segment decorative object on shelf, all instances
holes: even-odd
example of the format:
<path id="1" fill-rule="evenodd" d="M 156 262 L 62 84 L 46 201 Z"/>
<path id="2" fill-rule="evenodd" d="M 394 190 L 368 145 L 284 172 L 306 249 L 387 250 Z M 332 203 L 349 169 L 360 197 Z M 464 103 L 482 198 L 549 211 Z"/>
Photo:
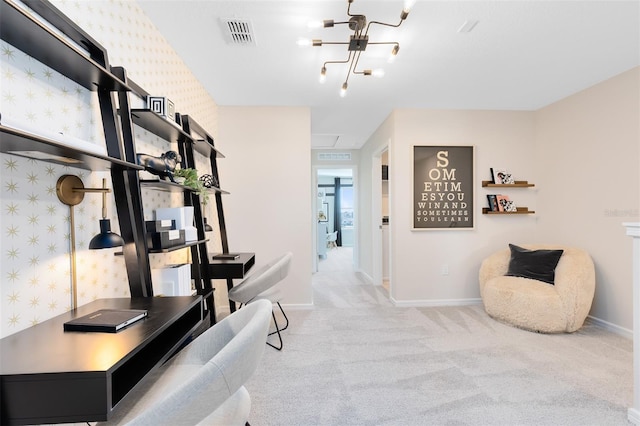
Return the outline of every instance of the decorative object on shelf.
<path id="1" fill-rule="evenodd" d="M 328 222 L 328 203 L 322 203 L 322 207 L 318 212 L 318 221 L 321 222 Z"/>
<path id="2" fill-rule="evenodd" d="M 328 64 L 348 64 L 348 69 L 345 80 L 341 88 L 340 95 L 345 97 L 347 89 L 349 77 L 351 73 L 360 75 L 382 77 L 385 71 L 381 69 L 368 69 L 358 70 L 357 66 L 361 55 L 369 45 L 393 45 L 390 56 L 389 63 L 393 61 L 399 50 L 399 43 L 396 41 L 385 41 L 377 42 L 369 41 L 369 29 L 372 24 L 380 25 L 390 27 L 399 27 L 406 19 L 415 0 L 405 0 L 405 4 L 400 14 L 400 21 L 396 24 L 392 24 L 373 20 L 368 22 L 366 16 L 361 14 L 352 14 L 350 8 L 354 0 L 348 0 L 347 10 L 348 20 L 344 21 L 325 20 L 321 22 L 308 24 L 311 27 L 319 27 L 330 28 L 342 24 L 346 24 L 353 32 L 348 41 L 340 42 L 329 42 L 318 39 L 308 40 L 299 40 L 298 45 L 309 45 L 318 47 L 325 45 L 348 45 L 347 49 L 349 54 L 346 60 L 339 60 L 325 61 L 321 69 L 320 80 L 321 83 L 325 81 Z"/>
<path id="3" fill-rule="evenodd" d="M 495 194 L 488 194 L 487 197 L 488 202 L 490 211 L 499 211 L 497 199 L 497 195 Z"/>
<path id="4" fill-rule="evenodd" d="M 146 100 L 148 108 L 152 111 L 160 115 L 165 118 L 175 122 L 176 118 L 175 106 L 173 102 L 166 97 L 154 96 L 149 95 Z"/>
<path id="5" fill-rule="evenodd" d="M 145 170 L 152 174 L 157 175 L 162 179 L 169 178 L 170 181 L 175 183 L 174 174 L 177 166 L 182 160 L 181 156 L 176 151 L 167 151 L 159 157 L 152 156 L 148 154 L 138 153 L 136 156 L 138 164 L 145 167 Z"/>
<path id="6" fill-rule="evenodd" d="M 414 146 L 413 209 L 413 230 L 452 230 L 459 229 L 468 230 L 474 228 L 474 146 Z"/>
<path id="7" fill-rule="evenodd" d="M 176 177 L 184 178 L 184 182 L 182 184 L 190 188 L 200 196 L 203 204 L 207 205 L 209 197 L 206 188 L 207 188 L 197 174 L 197 170 L 192 168 L 181 168 L 175 170 L 174 175 Z"/>
<path id="8" fill-rule="evenodd" d="M 197 230 L 194 224 L 194 210 L 193 206 L 182 206 L 184 207 L 161 208 L 155 209 L 155 220 L 171 220 L 175 221 L 175 226 L 176 230 L 184 230 L 184 242 L 186 243 L 197 240 Z"/>
<path id="9" fill-rule="evenodd" d="M 516 212 L 517 210 L 516 206 L 514 201 L 510 199 L 507 195 L 501 194 L 496 195 L 496 197 L 497 202 L 498 206 L 498 211 L 507 212 Z"/>
<path id="10" fill-rule="evenodd" d="M 205 232 L 212 232 L 213 230 L 212 226 L 209 223 L 208 225 L 207 219 L 205 216 L 203 219 L 204 224 L 204 228 Z"/>
<path id="11" fill-rule="evenodd" d="M 152 279 L 154 291 L 154 295 L 159 296 L 189 296 L 192 294 L 191 281 L 191 264 L 175 264 L 173 265 L 167 265 L 162 268 L 152 269 Z"/>
<path id="12" fill-rule="evenodd" d="M 492 183 L 499 184 L 515 184 L 515 180 L 513 179 L 512 174 L 508 171 L 504 169 L 491 168 Z"/>
<path id="13" fill-rule="evenodd" d="M 205 188 L 219 188 L 219 183 L 215 176 L 214 176 L 210 174 L 205 174 L 201 176 L 200 176 L 199 180 L 200 180 Z"/>
<path id="14" fill-rule="evenodd" d="M 72 175 L 63 175 L 58 180 L 56 186 L 56 192 L 58 197 L 61 202 L 69 206 L 70 214 L 71 276 L 72 309 L 77 308 L 77 285 L 76 262 L 75 231 L 74 206 L 80 204 L 84 198 L 84 193 L 89 192 L 98 192 L 102 193 L 102 218 L 100 221 L 100 233 L 91 239 L 88 249 L 97 249 L 118 247 L 124 245 L 122 238 L 111 231 L 110 221 L 107 217 L 106 202 L 106 194 L 111 191 L 106 186 L 106 179 L 103 179 L 103 184 L 102 188 L 85 188 L 83 182 L 78 176 Z"/>

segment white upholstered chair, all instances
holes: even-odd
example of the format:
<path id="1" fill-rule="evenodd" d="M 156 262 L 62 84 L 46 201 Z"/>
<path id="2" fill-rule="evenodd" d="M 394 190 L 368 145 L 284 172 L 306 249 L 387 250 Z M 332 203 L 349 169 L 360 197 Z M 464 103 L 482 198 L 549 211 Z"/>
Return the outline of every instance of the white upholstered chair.
<path id="1" fill-rule="evenodd" d="M 582 326 L 590 310 L 595 292 L 595 273 L 594 264 L 589 254 L 582 249 L 563 246 L 547 245 L 525 245 L 521 248 L 532 250 L 564 250 L 555 268 L 554 285 L 539 280 L 514 276 L 506 276 L 512 255 L 509 248 L 494 253 L 483 261 L 479 273 L 480 291 L 485 310 L 493 318 L 526 330 L 547 333 L 574 332 Z"/>
<path id="2" fill-rule="evenodd" d="M 327 247 L 330 248 L 337 248 L 337 239 L 338 231 L 333 231 L 335 232 L 329 233 L 327 235 Z"/>
<path id="3" fill-rule="evenodd" d="M 207 330 L 166 363 L 143 379 L 115 409 L 112 418 L 105 424 L 112 425 L 212 425 L 247 425 L 251 402 L 244 384 L 254 372 L 262 356 L 270 322 L 272 305 L 266 301 L 261 301 L 230 315 Z"/>
<path id="4" fill-rule="evenodd" d="M 279 345 L 277 346 L 267 341 L 267 344 L 280 351 L 283 347 L 281 332 L 289 326 L 289 321 L 280 303 L 282 297 L 282 293 L 276 285 L 282 281 L 289 273 L 291 262 L 293 256 L 291 252 L 287 252 L 257 269 L 248 277 L 240 283 L 231 288 L 228 293 L 229 299 L 241 305 L 247 305 L 259 300 L 267 300 L 273 304 L 277 304 L 286 322 L 283 328 L 278 324 L 275 313 L 272 309 L 272 316 L 275 327 L 275 331 L 269 333 L 269 335 L 277 334 L 279 341 Z"/>

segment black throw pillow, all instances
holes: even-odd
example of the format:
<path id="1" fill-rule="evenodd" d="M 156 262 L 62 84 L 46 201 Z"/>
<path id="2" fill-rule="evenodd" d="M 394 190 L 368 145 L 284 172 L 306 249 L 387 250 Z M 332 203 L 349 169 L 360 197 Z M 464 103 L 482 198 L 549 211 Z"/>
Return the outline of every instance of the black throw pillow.
<path id="1" fill-rule="evenodd" d="M 507 276 L 513 276 L 533 279 L 554 285 L 555 269 L 563 253 L 562 249 L 554 250 L 549 250 L 545 249 L 537 250 L 529 250 L 509 243 L 511 254 Z"/>

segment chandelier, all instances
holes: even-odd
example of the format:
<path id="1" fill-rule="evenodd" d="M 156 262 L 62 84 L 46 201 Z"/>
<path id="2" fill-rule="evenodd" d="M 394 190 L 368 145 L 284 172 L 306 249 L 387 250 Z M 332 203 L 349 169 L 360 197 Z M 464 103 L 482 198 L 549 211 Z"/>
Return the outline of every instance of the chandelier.
<path id="1" fill-rule="evenodd" d="M 309 45 L 317 47 L 325 45 L 347 45 L 348 55 L 347 59 L 343 60 L 332 60 L 324 62 L 320 74 L 320 82 L 324 83 L 327 71 L 327 66 L 331 64 L 348 64 L 348 69 L 345 80 L 341 88 L 340 95 L 344 97 L 347 91 L 349 78 L 351 74 L 357 74 L 367 76 L 381 77 L 385 75 L 383 69 L 358 69 L 358 63 L 361 56 L 368 46 L 375 45 L 388 45 L 392 46 L 389 62 L 393 62 L 400 49 L 399 43 L 395 41 L 369 41 L 369 30 L 372 25 L 380 25 L 390 27 L 398 27 L 407 19 L 411 6 L 416 0 L 405 0 L 405 4 L 400 14 L 400 19 L 398 23 L 394 24 L 377 21 L 367 21 L 366 15 L 358 14 L 352 14 L 350 8 L 354 0 L 348 0 L 347 12 L 348 20 L 344 21 L 325 20 L 318 23 L 310 23 L 309 27 L 318 27 L 331 28 L 337 25 L 341 25 L 346 24 L 353 33 L 350 36 L 348 41 L 339 42 L 335 41 L 324 41 L 319 39 L 307 40 L 300 40 L 299 45 Z"/>

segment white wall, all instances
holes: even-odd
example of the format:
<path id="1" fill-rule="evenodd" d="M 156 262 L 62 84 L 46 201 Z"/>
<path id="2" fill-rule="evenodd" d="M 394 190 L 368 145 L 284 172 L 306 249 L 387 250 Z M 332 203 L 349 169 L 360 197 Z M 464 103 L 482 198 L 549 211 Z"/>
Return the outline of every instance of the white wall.
<path id="1" fill-rule="evenodd" d="M 591 314 L 595 318 L 627 330 L 632 327 L 631 276 L 631 243 L 625 235 L 621 222 L 637 221 L 640 214 L 640 149 L 639 72 L 637 68 L 535 112 L 430 110 L 395 110 L 370 139 L 361 151 L 361 224 L 371 227 L 367 206 L 371 206 L 371 155 L 390 140 L 389 161 L 390 167 L 391 297 L 399 305 L 430 305 L 464 303 L 479 299 L 477 275 L 481 261 L 488 254 L 511 243 L 548 242 L 579 246 L 589 251 L 594 259 L 597 273 L 596 294 Z M 412 231 L 412 145 L 474 145 L 476 157 L 476 222 L 474 230 L 442 231 Z M 535 210 L 537 214 L 512 216 L 482 215 L 480 209 L 486 205 L 485 194 L 497 191 L 481 187 L 481 180 L 490 180 L 489 167 L 504 167 L 511 171 L 516 179 L 535 183 L 535 188 L 501 190 L 522 206 Z M 362 246 L 360 264 L 365 274 L 372 274 L 375 267 L 371 255 L 370 235 L 363 233 L 359 242 Z M 443 265 L 448 265 L 449 275 L 441 275 Z"/>
<path id="2" fill-rule="evenodd" d="M 382 276 L 382 256 L 378 259 L 373 258 L 372 249 L 374 245 L 381 247 L 382 243 L 381 231 L 378 232 L 378 223 L 372 223 L 375 216 L 374 210 L 381 211 L 381 205 L 374 205 L 373 192 L 381 193 L 376 186 L 372 187 L 373 180 L 380 181 L 380 170 L 374 168 L 373 156 L 391 142 L 395 115 L 393 112 L 378 128 L 367 142 L 361 149 L 360 155 L 358 200 L 359 204 L 358 222 L 360 231 L 358 235 L 358 245 L 360 249 L 358 256 L 358 264 L 361 272 L 370 279 Z M 390 166 L 389 173 L 389 180 L 395 179 L 394 170 Z M 393 194 L 390 194 L 389 203 L 393 203 Z M 395 219 L 390 217 L 391 221 Z"/>
<path id="3" fill-rule="evenodd" d="M 389 183 L 394 199 L 390 206 L 391 249 L 393 254 L 391 277 L 391 295 L 397 303 L 422 303 L 435 304 L 470 301 L 479 297 L 477 274 L 482 260 L 487 254 L 511 243 L 525 243 L 529 240 L 538 218 L 533 215 L 503 216 L 481 214 L 481 208 L 487 205 L 486 194 L 496 191 L 481 188 L 481 180 L 489 179 L 490 167 L 506 167 L 519 179 L 536 182 L 535 170 L 530 160 L 534 152 L 533 114 L 528 112 L 431 110 L 396 110 L 395 115 L 394 141 L 390 148 L 390 167 L 393 171 L 393 177 Z M 475 230 L 412 231 L 413 151 L 413 145 L 475 145 Z M 534 191 L 522 188 L 518 191 L 510 190 L 510 196 L 520 205 L 536 209 Z M 442 275 L 441 270 L 446 265 L 450 275 Z"/>
<path id="4" fill-rule="evenodd" d="M 597 285 L 591 316 L 632 330 L 632 240 L 626 236 L 622 222 L 636 222 L 640 215 L 640 68 L 636 68 L 542 109 L 536 113 L 536 162 L 541 170 L 538 177 L 540 218 L 538 239 L 553 242 L 566 242 L 588 250 L 595 261 Z"/>
<path id="5" fill-rule="evenodd" d="M 226 157 L 218 161 L 221 186 L 232 194 L 224 196 L 224 207 L 230 251 L 256 252 L 256 267 L 287 251 L 292 251 L 294 255 L 291 273 L 284 283 L 285 297 L 282 303 L 289 305 L 308 305 L 312 303 L 311 281 L 312 233 L 313 214 L 311 207 L 312 192 L 310 154 L 310 110 L 305 107 L 219 107 L 219 134 L 216 145 Z"/>

